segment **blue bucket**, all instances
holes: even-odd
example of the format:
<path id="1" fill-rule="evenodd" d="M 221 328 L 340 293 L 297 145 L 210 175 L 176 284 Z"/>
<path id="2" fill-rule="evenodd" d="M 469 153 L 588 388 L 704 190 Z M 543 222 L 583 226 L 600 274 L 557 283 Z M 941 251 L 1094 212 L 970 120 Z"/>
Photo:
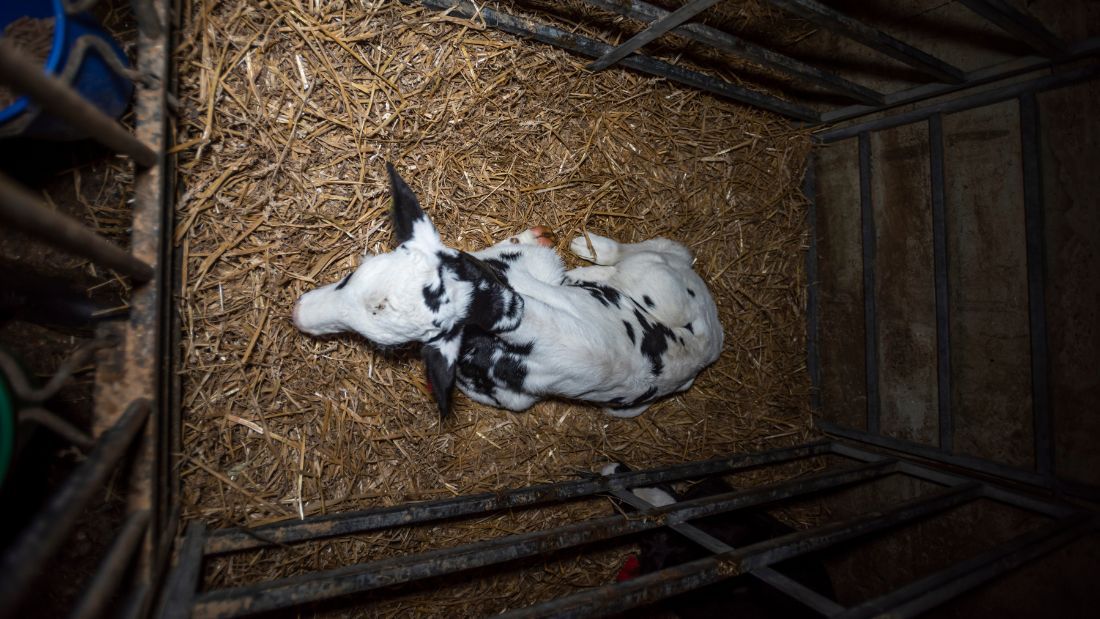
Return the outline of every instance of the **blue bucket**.
<path id="1" fill-rule="evenodd" d="M 129 66 L 127 58 L 119 46 L 102 28 L 93 16 L 85 12 L 70 15 L 66 11 L 64 0 L 1 0 L 0 5 L 0 31 L 21 17 L 42 18 L 53 17 L 55 21 L 51 51 L 43 68 L 46 73 L 60 77 L 83 97 L 112 118 L 118 118 L 127 109 L 133 90 L 132 80 L 123 73 Z M 20 97 L 0 111 L 0 137 L 21 136 L 57 140 L 77 140 L 88 136 L 81 128 L 68 125 L 65 121 L 39 111 L 27 97 Z"/>

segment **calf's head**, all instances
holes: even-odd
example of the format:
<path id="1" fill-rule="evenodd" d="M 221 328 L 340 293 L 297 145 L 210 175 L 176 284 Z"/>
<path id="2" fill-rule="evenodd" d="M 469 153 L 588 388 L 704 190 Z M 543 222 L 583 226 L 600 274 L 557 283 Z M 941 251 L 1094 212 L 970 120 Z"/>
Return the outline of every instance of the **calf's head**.
<path id="1" fill-rule="evenodd" d="M 473 256 L 445 246 L 410 188 L 391 166 L 387 164 L 393 199 L 391 216 L 396 246 L 393 251 L 377 255 L 366 255 L 358 268 L 338 282 L 309 291 L 300 297 L 293 311 L 293 322 L 298 329 L 310 335 L 321 335 L 352 331 L 381 346 L 392 346 L 415 342 L 423 342 L 422 351 L 433 393 L 442 416 L 448 413 L 463 329 L 470 325 L 491 333 L 505 332 L 516 328 L 522 315 L 523 301 L 499 274 Z"/>

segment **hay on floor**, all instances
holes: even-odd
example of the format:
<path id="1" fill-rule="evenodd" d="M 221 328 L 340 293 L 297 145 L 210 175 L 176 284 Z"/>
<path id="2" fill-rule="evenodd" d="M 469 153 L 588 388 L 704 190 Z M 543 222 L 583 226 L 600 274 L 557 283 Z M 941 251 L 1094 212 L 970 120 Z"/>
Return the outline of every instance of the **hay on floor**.
<path id="1" fill-rule="evenodd" d="M 177 61 L 181 79 L 177 148 L 182 193 L 177 206 L 177 241 L 185 266 L 180 284 L 184 391 L 183 514 L 214 526 L 243 525 L 568 479 L 612 460 L 647 467 L 802 441 L 811 433 L 804 335 L 806 227 L 799 183 L 810 139 L 781 118 L 617 68 L 590 75 L 582 58 L 483 28 L 480 24 L 390 2 L 194 1 L 186 13 Z M 700 375 L 692 390 L 661 402 L 633 421 L 610 418 L 594 407 L 548 400 L 521 414 L 479 406 L 458 394 L 453 417 L 441 423 L 429 396 L 416 348 L 385 355 L 357 337 L 317 340 L 297 332 L 288 320 L 296 297 L 312 287 L 337 280 L 358 265 L 360 254 L 390 249 L 389 198 L 383 163 L 392 161 L 413 187 L 447 244 L 473 251 L 537 223 L 554 228 L 564 249 L 571 237 L 589 231 L 631 242 L 662 235 L 688 244 L 719 305 L 727 345 L 719 361 Z M 368 540 L 393 542 L 378 536 L 339 547 L 334 563 L 375 555 Z M 427 533 L 405 537 L 408 551 L 447 544 Z M 483 527 L 516 531 L 542 524 L 537 518 L 508 525 L 488 518 Z M 268 577 L 300 570 L 283 560 L 256 572 Z M 606 501 L 578 506 L 574 514 L 611 513 Z M 257 561 L 237 563 L 237 576 Z"/>

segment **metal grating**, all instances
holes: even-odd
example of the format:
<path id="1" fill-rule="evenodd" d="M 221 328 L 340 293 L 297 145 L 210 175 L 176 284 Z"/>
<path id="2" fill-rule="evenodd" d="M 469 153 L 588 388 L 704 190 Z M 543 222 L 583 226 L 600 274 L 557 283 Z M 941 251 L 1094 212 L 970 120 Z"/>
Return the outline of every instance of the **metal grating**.
<path id="1" fill-rule="evenodd" d="M 712 93 L 812 125 L 844 121 L 905 104 L 912 103 L 1098 54 L 1100 50 L 1100 37 L 1072 43 L 1063 42 L 1032 17 L 1021 12 L 1003 0 L 966 0 L 961 3 L 975 14 L 997 26 L 1010 38 L 1034 51 L 1034 55 L 1016 57 L 1008 61 L 966 72 L 925 51 L 814 0 L 765 0 L 780 9 L 864 46 L 873 54 L 889 57 L 925 75 L 929 83 L 889 93 L 878 92 L 828 70 L 799 60 L 706 25 L 689 21 L 717 3 L 712 0 L 692 0 L 672 12 L 640 0 L 584 0 L 585 4 L 649 25 L 624 43 L 613 45 L 466 0 L 403 0 L 458 17 L 475 20 L 487 26 L 597 59 L 588 66 L 594 72 L 618 65 Z M 645 45 L 670 32 L 755 64 L 796 82 L 850 99 L 854 103 L 821 111 L 642 54 Z"/>
<path id="2" fill-rule="evenodd" d="M 14 361 L 5 355 L 0 366 L 24 401 L 41 404 L 59 390 L 95 351 L 99 360 L 93 415 L 94 437 L 86 435 L 40 408 L 19 412 L 37 414 L 56 431 L 91 449 L 31 522 L 0 555 L 0 616 L 14 616 L 22 603 L 31 597 L 51 560 L 75 532 L 74 525 L 111 476 L 126 470 L 131 477 L 119 486 L 126 491 L 126 516 L 71 612 L 73 617 L 96 617 L 106 613 L 112 600 L 123 600 L 114 613 L 127 617 L 145 616 L 150 611 L 176 532 L 177 479 L 169 463 L 180 418 L 172 415 L 166 381 L 173 376 L 163 348 L 170 300 L 170 258 L 168 236 L 171 209 L 165 207 L 169 186 L 165 151 L 170 72 L 170 10 L 167 2 L 133 2 L 133 13 L 137 34 L 135 69 L 122 72 L 135 82 L 133 133 L 83 99 L 66 80 L 66 76 L 50 76 L 8 42 L 0 42 L 0 81 L 30 98 L 37 108 L 84 130 L 90 137 L 112 151 L 128 156 L 134 163 L 132 250 L 120 248 L 76 220 L 57 212 L 16 182 L 0 174 L 0 219 L 12 229 L 130 277 L 132 286 L 127 320 L 98 332 L 96 338 L 66 361 L 46 387 L 32 392 Z M 59 5 L 70 14 L 88 10 L 97 0 L 72 1 Z"/>
<path id="3" fill-rule="evenodd" d="M 865 430 L 846 427 L 822 419 L 817 420 L 818 427 L 829 434 L 864 442 L 1052 491 L 1093 499 L 1100 497 L 1100 489 L 1060 477 L 1054 470 L 1054 445 L 1049 386 L 1049 353 L 1046 313 L 1044 257 L 1046 253 L 1043 222 L 1042 175 L 1039 147 L 1038 94 L 1096 79 L 1100 74 L 1100 64 L 1086 65 L 881 117 L 822 131 L 815 136 L 824 145 L 852 138 L 858 139 L 862 226 L 866 383 L 867 402 Z M 1024 204 L 1024 235 L 1026 242 L 1028 306 L 1030 343 L 1034 468 L 1023 468 L 959 453 L 955 449 L 953 412 L 951 407 L 952 373 L 950 359 L 951 343 L 945 217 L 945 186 L 943 116 L 1014 100 L 1017 104 L 1020 130 Z M 877 366 L 879 338 L 876 326 L 875 262 L 876 236 L 872 206 L 870 137 L 872 133 L 916 123 L 928 125 L 935 275 L 938 443 L 934 446 L 888 436 L 882 432 L 878 373 Z M 820 345 L 820 297 L 816 242 L 810 245 L 809 271 L 811 307 L 808 315 L 811 340 L 808 362 L 816 392 L 821 390 Z M 812 210 L 815 198 L 813 185 L 804 188 Z M 821 411 L 820 399 L 814 405 Z"/>
<path id="4" fill-rule="evenodd" d="M 959 0 L 1036 53 L 968 72 L 813 0 L 769 0 L 772 4 L 922 72 L 929 82 L 897 92 L 878 92 L 835 73 L 691 20 L 717 1 L 694 0 L 671 12 L 638 0 L 586 0 L 588 4 L 649 25 L 640 33 L 617 46 L 466 1 L 421 0 L 419 4 L 593 58 L 592 71 L 618 66 L 654 75 L 813 125 L 855 120 L 854 124 L 820 132 L 823 144 L 853 137 L 859 139 L 864 238 L 872 238 L 870 134 L 907 123 L 928 123 L 931 147 L 937 314 L 940 444 L 932 447 L 882 436 L 876 404 L 868 406 L 866 432 L 820 422 L 828 433 L 969 470 L 955 475 L 902 456 L 894 457 L 840 440 L 614 476 L 274 524 L 257 529 L 209 531 L 199 522 L 188 526 L 157 611 L 164 617 L 211 617 L 247 615 L 516 560 L 558 549 L 583 549 L 594 542 L 667 527 L 709 551 L 713 556 L 627 582 L 590 590 L 510 613 L 514 616 L 592 616 L 618 612 L 740 574 L 749 574 L 821 615 L 833 617 L 914 616 L 1097 529 L 1092 512 L 1007 489 L 987 481 L 987 475 L 1055 491 L 1094 495 L 1057 477 L 1052 470 L 1046 355 L 1037 93 L 1096 77 L 1097 65 L 1061 67 L 1098 54 L 1100 39 L 1066 43 L 1003 0 Z M 172 281 L 170 179 L 165 153 L 171 29 L 167 2 L 133 2 L 139 32 L 136 137 L 88 111 L 67 89 L 47 81 L 0 44 L 0 79 L 30 93 L 57 114 L 89 127 L 106 144 L 136 163 L 133 252 L 123 251 L 49 210 L 16 184 L 0 178 L 0 217 L 29 233 L 126 274 L 135 282 L 128 323 L 103 339 L 114 375 L 104 373 L 97 388 L 97 422 L 102 429 L 89 456 L 33 524 L 0 559 L 0 614 L 8 614 L 26 595 L 48 559 L 67 538 L 78 513 L 109 473 L 127 461 L 134 470 L 126 519 L 74 612 L 79 618 L 101 615 L 112 594 L 129 581 L 122 616 L 149 615 L 177 531 L 178 487 L 171 460 L 178 451 L 179 409 L 174 399 L 174 346 L 170 286 Z M 1023 141 L 1033 377 L 1036 469 L 1025 470 L 954 453 L 949 396 L 950 371 L 944 215 L 943 115 L 1017 98 Z M 423 554 L 354 565 L 240 588 L 207 590 L 202 584 L 202 564 L 209 557 L 440 520 L 476 517 L 508 509 L 582 499 L 607 492 L 643 510 L 644 518 L 611 517 Z M 1047 522 L 1007 542 L 849 609 L 770 568 L 777 562 L 821 548 L 843 545 L 984 498 L 1040 514 Z M 888 475 L 904 475 L 939 484 L 940 490 L 882 510 L 742 548 L 732 548 L 691 525 L 698 518 L 864 484 Z M 667 33 L 683 36 L 852 102 L 824 112 L 643 54 L 643 47 Z M 655 509 L 639 501 L 629 488 L 770 466 L 826 454 L 854 460 L 854 465 L 800 479 Z M 809 251 L 809 372 L 820 386 L 817 255 Z M 1050 75 L 868 120 L 863 117 L 1034 71 L 1054 68 Z M 874 244 L 868 243 L 863 258 L 865 268 L 874 271 Z M 863 309 L 868 324 L 875 324 L 874 294 Z M 804 184 L 812 201 L 815 175 L 811 164 Z M 868 391 L 878 388 L 874 365 L 867 372 Z M 864 343 L 870 360 L 877 344 L 871 336 Z"/>
<path id="5" fill-rule="evenodd" d="M 302 606 L 329 599 L 510 562 L 562 550 L 582 550 L 590 544 L 666 527 L 712 553 L 709 557 L 648 574 L 626 582 L 590 589 L 504 614 L 508 617 L 592 617 L 621 612 L 742 574 L 749 574 L 821 615 L 831 617 L 863 617 L 886 613 L 899 617 L 914 616 L 1095 530 L 1098 521 L 1092 513 L 1066 504 L 1038 500 L 975 478 L 946 473 L 903 457 L 894 457 L 835 440 L 664 468 L 486 494 L 358 512 L 330 515 L 248 529 L 230 529 L 208 532 L 198 523 L 188 529 L 161 608 L 161 617 L 237 617 Z M 819 550 L 858 541 L 876 533 L 919 521 L 979 499 L 990 499 L 1043 516 L 1044 523 L 993 549 L 957 563 L 850 609 L 771 569 L 773 564 Z M 358 564 L 234 588 L 206 589 L 202 582 L 203 562 L 209 557 L 449 519 L 476 518 L 505 510 L 578 500 L 608 492 L 640 509 L 640 516 L 622 514 L 416 554 Z M 787 501 L 865 484 L 892 475 L 903 475 L 933 483 L 938 489 L 890 506 L 740 548 L 732 548 L 697 529 L 690 522 L 707 516 Z M 838 456 L 852 463 L 809 476 L 656 508 L 630 493 L 628 489 L 675 481 L 763 468 L 825 455 Z"/>

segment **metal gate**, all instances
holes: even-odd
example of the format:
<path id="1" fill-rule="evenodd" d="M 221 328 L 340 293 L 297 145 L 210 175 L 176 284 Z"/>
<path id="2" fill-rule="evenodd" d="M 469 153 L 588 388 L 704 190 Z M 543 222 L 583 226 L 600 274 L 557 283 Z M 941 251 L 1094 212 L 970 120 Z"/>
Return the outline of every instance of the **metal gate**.
<path id="1" fill-rule="evenodd" d="M 591 616 L 625 610 L 746 572 L 825 616 L 863 617 L 886 613 L 911 617 L 1096 529 L 1093 512 L 1003 487 L 988 476 L 1056 493 L 1094 496 L 1094 488 L 1059 476 L 1051 433 L 1050 369 L 1044 294 L 1042 203 L 1037 93 L 1095 77 L 1100 38 L 1066 43 L 1004 0 L 959 0 L 1035 53 L 967 72 L 869 25 L 812 0 L 767 0 L 771 4 L 927 75 L 928 84 L 881 93 L 825 69 L 691 20 L 717 0 L 694 0 L 671 12 L 643 2 L 590 0 L 586 3 L 649 26 L 617 46 L 466 1 L 422 0 L 423 6 L 594 58 L 593 71 L 620 65 L 787 116 L 794 122 L 815 126 L 855 121 L 817 134 L 823 145 L 854 137 L 858 144 L 859 199 L 862 283 L 867 291 L 861 305 L 864 425 L 844 424 L 829 419 L 821 335 L 833 326 L 821 317 L 821 291 L 816 233 L 809 252 L 809 367 L 823 431 L 864 444 L 836 440 L 656 470 L 273 524 L 262 528 L 207 531 L 199 521 L 188 526 L 158 607 L 163 616 L 235 616 L 297 606 L 352 593 L 440 576 L 667 527 L 712 552 L 711 557 L 618 584 L 597 588 L 510 613 L 514 616 Z M 30 592 L 30 583 L 69 534 L 78 512 L 121 460 L 132 459 L 128 517 L 75 614 L 96 617 L 137 561 L 124 614 L 141 617 L 150 611 L 176 530 L 179 496 L 173 462 L 181 423 L 176 391 L 172 283 L 170 176 L 164 155 L 171 24 L 167 3 L 133 3 L 139 26 L 136 141 L 86 112 L 63 89 L 39 79 L 7 53 L 0 53 L 0 79 L 33 94 L 39 103 L 83 126 L 136 161 L 132 254 L 109 247 L 73 222 L 57 218 L 10 182 L 2 183 L 1 216 L 11 224 L 130 275 L 135 283 L 129 319 L 100 360 L 97 376 L 97 446 L 31 527 L 3 554 L 0 609 L 11 609 Z M 1018 99 L 1025 194 L 1032 409 L 1034 413 L 1034 468 L 1021 467 L 961 453 L 954 447 L 944 186 L 943 120 L 946 114 Z M 872 134 L 911 123 L 928 123 L 935 255 L 937 444 L 883 435 L 879 386 L 875 265 Z M 845 608 L 768 567 L 804 553 L 850 542 L 984 498 L 1042 515 L 1043 524 L 1003 544 L 854 607 Z M 607 492 L 641 509 L 641 517 L 616 516 L 393 559 L 371 562 L 238 588 L 209 590 L 200 582 L 204 558 L 362 532 L 579 499 Z M 913 500 L 743 548 L 731 548 L 693 528 L 690 521 L 712 514 L 782 502 L 867 483 L 893 475 L 922 479 L 938 488 Z M 851 104 L 824 109 L 788 100 L 639 53 L 644 45 L 669 32 L 730 54 L 785 77 L 790 83 L 844 98 Z M 659 508 L 641 503 L 628 489 L 656 483 L 718 475 L 827 455 L 848 462 L 812 476 Z M 872 449 L 867 444 L 936 462 L 935 466 Z M 815 168 L 809 166 L 806 196 L 816 201 Z M 817 231 L 821 209 L 810 208 L 810 229 Z M 1005 83 L 1041 70 L 1039 78 Z"/>
<path id="2" fill-rule="evenodd" d="M 111 151 L 128 156 L 133 163 L 131 250 L 114 245 L 80 222 L 49 207 L 39 197 L 6 176 L 0 174 L 0 220 L 12 229 L 114 271 L 131 282 L 127 319 L 107 325 L 63 363 L 45 386 L 36 390 L 12 358 L 0 353 L 0 366 L 17 398 L 27 405 L 18 415 L 57 420 L 40 405 L 58 392 L 94 354 L 97 362 L 92 436 L 53 422 L 71 439 L 90 447 L 80 465 L 60 484 L 28 527 L 17 535 L 0 558 L 0 615 L 13 617 L 20 603 L 30 597 L 54 556 L 73 535 L 78 519 L 112 476 L 122 470 L 129 477 L 115 485 L 125 492 L 125 517 L 72 610 L 74 618 L 103 615 L 113 599 L 123 600 L 117 614 L 134 617 L 148 615 L 167 564 L 177 527 L 178 509 L 177 479 L 171 460 L 178 450 L 179 408 L 173 406 L 173 348 L 170 344 L 171 325 L 170 178 L 166 156 L 172 20 L 168 2 L 134 2 L 131 11 L 137 29 L 135 69 L 118 69 L 134 82 L 134 129 L 132 133 L 87 101 L 69 85 L 70 75 L 51 76 L 7 42 L 0 43 L 0 81 L 33 100 L 30 113 L 48 113 L 81 130 Z M 96 0 L 54 3 L 70 16 L 95 6 Z M 95 39 L 80 47 L 82 53 L 102 40 Z"/>
<path id="3" fill-rule="evenodd" d="M 894 92 L 878 92 L 823 69 L 690 20 L 716 1 L 695 0 L 672 12 L 635 0 L 616 2 L 589 0 L 588 4 L 649 25 L 622 44 L 610 44 L 484 5 L 461 1 L 423 0 L 421 5 L 593 58 L 592 71 L 620 65 L 790 117 L 795 122 L 824 127 L 816 136 L 823 145 L 854 137 L 858 140 L 862 239 L 873 238 L 870 133 L 913 123 L 929 123 L 935 231 L 938 375 L 938 445 L 895 439 L 880 432 L 880 399 L 875 362 L 879 339 L 875 332 L 874 242 L 862 245 L 862 282 L 869 290 L 861 307 L 866 335 L 858 346 L 865 355 L 865 427 L 847 427 L 828 418 L 830 402 L 824 401 L 820 333 L 836 326 L 821 319 L 817 243 L 809 249 L 809 364 L 819 427 L 833 436 L 860 441 L 836 440 L 649 471 L 322 517 L 255 528 L 208 531 L 198 522 L 189 527 L 161 610 L 165 616 L 230 617 L 301 606 L 355 593 L 372 591 L 563 550 L 581 551 L 593 543 L 667 526 L 713 555 L 626 582 L 588 590 L 506 614 L 510 616 L 597 616 L 626 610 L 747 572 L 821 615 L 833 617 L 915 616 L 1096 529 L 1092 512 L 1001 487 L 989 479 L 1024 483 L 1034 490 L 1087 494 L 1088 489 L 1058 478 L 1052 466 L 1043 303 L 1042 237 L 1035 93 L 1093 78 L 1100 65 L 1086 60 L 1100 51 L 1100 38 L 1070 44 L 1059 40 L 1035 20 L 998 0 L 969 0 L 961 2 L 1035 53 L 967 72 L 848 16 L 811 0 L 768 0 L 773 4 L 927 75 L 930 83 Z M 1026 194 L 1028 263 L 1036 467 L 1029 470 L 954 452 L 951 412 L 944 190 L 943 119 L 947 114 L 1013 99 L 1019 99 Z M 1044 523 L 995 547 L 857 605 L 847 608 L 770 568 L 777 562 L 924 519 L 983 497 L 1042 515 Z M 419 554 L 341 567 L 242 587 L 208 589 L 201 581 L 203 562 L 212 557 L 441 520 L 473 518 L 496 512 L 579 499 L 609 493 L 642 510 L 640 517 L 615 516 Z M 894 474 L 935 483 L 939 489 L 892 506 L 743 548 L 732 548 L 697 529 L 690 521 L 710 515 L 755 506 L 769 506 L 871 482 Z M 639 53 L 643 46 L 670 31 L 785 75 L 792 82 L 849 99 L 852 104 L 822 111 Z M 657 509 L 637 498 L 628 489 L 657 483 L 731 473 L 824 455 L 838 456 L 849 463 L 812 476 Z M 811 230 L 817 238 L 815 164 L 811 161 L 806 176 Z M 913 460 L 913 456 L 955 467 L 952 473 Z M 1042 76 L 1006 84 L 1008 79 L 1042 70 Z M 889 448 L 912 457 L 889 455 L 874 448 Z"/>

